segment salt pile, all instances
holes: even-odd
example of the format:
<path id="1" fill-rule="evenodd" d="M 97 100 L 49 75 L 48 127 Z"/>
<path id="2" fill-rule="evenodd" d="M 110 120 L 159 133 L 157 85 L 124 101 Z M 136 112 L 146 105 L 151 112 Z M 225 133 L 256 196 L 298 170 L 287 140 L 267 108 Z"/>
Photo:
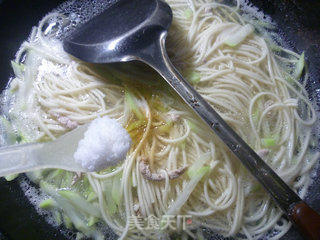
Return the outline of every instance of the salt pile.
<path id="1" fill-rule="evenodd" d="M 79 141 L 78 147 L 74 155 L 74 158 L 77 163 L 81 164 L 82 167 L 91 171 L 99 171 L 104 169 L 108 167 L 118 165 L 121 161 L 125 159 L 127 153 L 130 148 L 131 144 L 131 139 L 129 135 L 125 129 L 115 120 L 106 116 L 104 117 L 95 119 L 89 125 L 87 130 L 84 135 L 83 139 Z"/>

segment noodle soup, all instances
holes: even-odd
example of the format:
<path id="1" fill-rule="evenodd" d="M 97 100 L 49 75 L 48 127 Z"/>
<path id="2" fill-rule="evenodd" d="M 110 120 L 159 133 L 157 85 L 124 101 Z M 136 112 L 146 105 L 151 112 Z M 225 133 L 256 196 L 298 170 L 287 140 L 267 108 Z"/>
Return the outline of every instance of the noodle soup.
<path id="1" fill-rule="evenodd" d="M 52 211 L 56 223 L 81 232 L 80 236 L 104 239 L 104 232 L 108 227 L 121 239 L 154 239 L 175 237 L 200 239 L 203 235 L 202 227 L 225 237 L 257 239 L 267 235 L 277 240 L 288 231 L 291 225 L 282 215 L 281 211 L 253 178 L 225 146 L 168 87 L 155 73 L 135 65 L 123 65 L 118 69 L 107 66 L 103 69 L 76 60 L 63 51 L 61 40 L 76 26 L 88 20 L 73 4 L 85 4 L 79 0 L 79 3 L 68 2 L 41 20 L 38 26 L 34 27 L 29 39 L 23 43 L 12 64 L 15 74 L 6 91 L 8 108 L 2 122 L 2 127 L 6 129 L 6 140 L 9 144 L 39 141 L 50 141 L 78 126 L 105 115 L 116 120 L 126 129 L 132 140 L 132 145 L 123 163 L 99 172 L 81 174 L 52 169 L 28 174 L 29 178 L 38 184 L 47 195 L 39 204 L 40 208 Z M 308 147 L 312 145 L 311 128 L 317 117 L 300 80 L 306 81 L 308 75 L 303 75 L 304 63 L 304 53 L 298 54 L 275 44 L 264 29 L 272 26 L 272 22 L 258 16 L 248 17 L 239 2 L 231 7 L 218 1 L 169 1 L 174 18 L 167 40 L 168 53 L 183 75 L 237 133 L 303 198 L 310 182 L 310 172 L 319 157 L 319 153 L 310 152 Z M 106 7 L 103 2 L 95 1 L 96 10 L 92 12 L 91 17 L 99 13 Z"/>

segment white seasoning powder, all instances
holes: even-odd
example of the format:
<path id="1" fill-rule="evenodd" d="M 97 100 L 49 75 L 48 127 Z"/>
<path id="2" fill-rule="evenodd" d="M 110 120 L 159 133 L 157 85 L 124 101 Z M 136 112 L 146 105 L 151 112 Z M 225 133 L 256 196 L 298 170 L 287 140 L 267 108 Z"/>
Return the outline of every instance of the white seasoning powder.
<path id="1" fill-rule="evenodd" d="M 105 116 L 105 117 L 94 119 L 89 125 L 87 130 L 84 135 L 83 139 L 79 141 L 78 147 L 74 155 L 74 160 L 78 163 L 84 168 L 90 171 L 97 171 L 102 170 L 108 167 L 116 165 L 125 159 L 127 153 L 130 148 L 131 143 L 131 139 L 129 135 L 125 129 L 115 120 Z"/>

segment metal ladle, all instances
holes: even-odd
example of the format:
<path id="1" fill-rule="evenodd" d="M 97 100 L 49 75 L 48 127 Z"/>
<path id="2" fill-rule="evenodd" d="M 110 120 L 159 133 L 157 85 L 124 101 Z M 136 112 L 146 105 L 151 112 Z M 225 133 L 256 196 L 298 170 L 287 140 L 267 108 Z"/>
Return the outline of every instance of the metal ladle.
<path id="1" fill-rule="evenodd" d="M 166 53 L 165 42 L 168 30 L 172 21 L 172 12 L 169 6 L 160 0 L 120 0 L 100 14 L 78 28 L 64 41 L 64 50 L 70 54 L 84 61 L 94 63 L 103 63 L 124 62 L 138 60 L 147 64 L 156 70 L 181 97 L 221 139 L 235 155 L 258 180 L 271 195 L 291 221 L 295 223 L 303 234 L 311 239 L 320 239 L 320 216 L 314 211 L 293 191 L 284 182 L 240 137 L 181 75 L 171 63 Z"/>

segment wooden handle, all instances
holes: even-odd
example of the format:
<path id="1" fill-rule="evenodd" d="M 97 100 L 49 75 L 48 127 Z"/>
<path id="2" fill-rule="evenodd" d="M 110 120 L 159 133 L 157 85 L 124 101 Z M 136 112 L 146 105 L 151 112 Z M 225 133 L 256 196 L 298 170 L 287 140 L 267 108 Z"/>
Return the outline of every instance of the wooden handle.
<path id="1" fill-rule="evenodd" d="M 305 202 L 300 202 L 296 204 L 291 208 L 289 215 L 289 216 L 296 225 L 305 238 L 312 240 L 320 240 L 320 215 L 306 204 Z"/>

